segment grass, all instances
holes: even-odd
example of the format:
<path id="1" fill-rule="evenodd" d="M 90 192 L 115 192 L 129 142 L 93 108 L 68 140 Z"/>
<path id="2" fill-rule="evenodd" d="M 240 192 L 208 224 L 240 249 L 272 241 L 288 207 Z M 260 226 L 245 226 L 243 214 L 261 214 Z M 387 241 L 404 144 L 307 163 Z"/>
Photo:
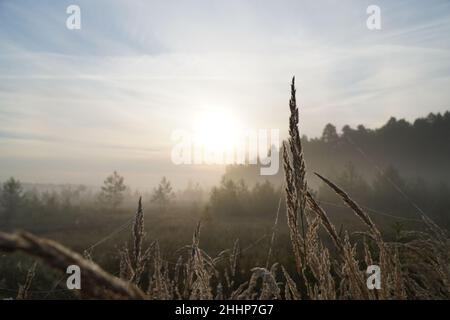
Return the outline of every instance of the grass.
<path id="1" fill-rule="evenodd" d="M 119 263 L 117 276 L 103 269 L 93 261 L 89 250 L 82 255 L 71 250 L 54 241 L 45 239 L 23 232 L 9 234 L 0 232 L 0 249 L 9 252 L 20 251 L 37 258 L 64 274 L 69 265 L 77 264 L 82 269 L 82 291 L 75 291 L 76 298 L 119 299 L 379 299 L 450 299 L 450 242 L 447 233 L 421 212 L 421 218 L 428 231 L 405 231 L 394 241 L 386 241 L 377 226 L 361 206 L 336 184 L 320 174 L 316 174 L 362 222 L 365 227 L 362 231 L 351 234 L 347 231 L 337 232 L 327 213 L 318 203 L 307 188 L 306 169 L 299 129 L 299 113 L 296 101 L 294 78 L 291 85 L 289 129 L 289 140 L 283 144 L 283 157 L 285 174 L 286 210 L 286 220 L 291 248 L 287 262 L 291 257 L 296 268 L 275 261 L 274 244 L 279 222 L 278 212 L 273 226 L 263 238 L 269 240 L 269 247 L 264 258 L 259 257 L 259 262 L 250 266 L 241 264 L 241 258 L 244 253 L 251 258 L 259 243 L 242 248 L 238 239 L 229 250 L 223 250 L 212 256 L 201 248 L 202 223 L 198 222 L 195 227 L 191 243 L 174 252 L 177 258 L 174 262 L 165 259 L 158 241 L 147 242 L 144 224 L 144 211 L 140 198 L 132 227 L 131 241 L 119 248 L 117 255 Z M 366 267 L 374 264 L 379 265 L 382 273 L 380 290 L 368 290 L 366 283 Z M 29 292 L 36 273 L 36 265 L 32 266 L 20 288 L 18 298 L 30 298 Z"/>

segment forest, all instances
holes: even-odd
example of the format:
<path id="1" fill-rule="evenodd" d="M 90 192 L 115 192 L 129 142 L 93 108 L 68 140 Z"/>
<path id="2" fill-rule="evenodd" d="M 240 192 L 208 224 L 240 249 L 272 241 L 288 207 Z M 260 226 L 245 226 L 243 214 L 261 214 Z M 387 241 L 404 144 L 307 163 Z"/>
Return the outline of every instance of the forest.
<path id="1" fill-rule="evenodd" d="M 305 157 L 308 161 L 310 170 L 324 172 L 331 174 L 336 173 L 351 162 L 367 178 L 373 179 L 376 174 L 389 167 L 393 167 L 400 171 L 401 175 L 407 178 L 422 179 L 428 182 L 443 183 L 450 181 L 450 111 L 444 113 L 431 113 L 426 117 L 418 118 L 411 123 L 403 119 L 390 118 L 385 125 L 375 129 L 369 129 L 360 124 L 355 130 L 346 124 L 339 133 L 334 125 L 330 123 L 325 126 L 321 137 L 313 138 L 302 135 L 302 142 L 305 152 Z M 249 166 L 230 166 L 226 173 L 232 178 L 243 176 L 251 180 L 259 179 Z M 283 171 L 276 176 L 271 178 L 275 183 L 283 180 Z"/>

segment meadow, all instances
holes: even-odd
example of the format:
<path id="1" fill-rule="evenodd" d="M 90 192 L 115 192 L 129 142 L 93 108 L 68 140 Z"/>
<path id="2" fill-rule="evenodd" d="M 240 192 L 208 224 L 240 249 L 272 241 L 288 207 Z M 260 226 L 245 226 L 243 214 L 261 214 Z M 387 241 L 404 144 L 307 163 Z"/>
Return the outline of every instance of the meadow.
<path id="1" fill-rule="evenodd" d="M 40 199 L 30 197 L 20 210 L 26 214 L 8 219 L 0 235 L 0 298 L 34 299 L 293 299 L 450 299 L 450 243 L 446 223 L 448 216 L 444 214 L 431 216 L 408 197 L 408 207 L 396 206 L 395 210 L 410 211 L 397 218 L 384 210 L 377 211 L 372 196 L 371 209 L 359 204 L 359 199 L 366 203 L 359 178 L 346 190 L 345 174 L 333 180 L 310 170 L 305 158 L 299 126 L 302 122 L 296 100 L 295 84 L 292 80 L 290 101 L 289 139 L 283 143 L 282 158 L 284 178 L 282 184 L 260 183 L 251 186 L 225 179 L 204 198 L 197 188 L 185 197 L 198 200 L 172 202 L 170 184 L 163 180 L 153 196 L 132 194 L 119 206 L 106 184 L 101 204 L 88 195 L 80 199 L 78 206 L 62 195 L 45 194 L 45 207 Z M 66 286 L 66 270 L 69 265 L 77 265 L 82 269 L 81 290 L 68 290 Z M 378 265 L 381 271 L 381 289 L 370 289 L 367 285 L 367 266 Z M 313 176 L 321 181 L 321 190 L 311 189 L 306 178 Z M 389 188 L 378 188 L 391 192 L 400 187 L 398 182 L 388 178 Z M 110 186 L 120 182 L 121 177 L 114 173 Z M 391 201 L 382 194 L 377 201 Z M 14 189 L 14 180 L 8 185 Z M 72 196 L 77 192 L 69 189 Z"/>

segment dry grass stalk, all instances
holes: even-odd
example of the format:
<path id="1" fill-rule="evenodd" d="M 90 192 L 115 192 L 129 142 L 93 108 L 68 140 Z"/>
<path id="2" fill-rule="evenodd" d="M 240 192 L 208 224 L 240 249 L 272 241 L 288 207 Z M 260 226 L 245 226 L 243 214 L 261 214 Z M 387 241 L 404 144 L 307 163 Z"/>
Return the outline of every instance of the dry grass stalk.
<path id="1" fill-rule="evenodd" d="M 281 299 L 280 290 L 280 289 L 276 280 L 276 274 L 278 266 L 278 263 L 274 263 L 276 264 L 273 264 L 269 272 L 265 272 L 263 278 L 261 292 L 259 298 L 260 300 Z"/>
<path id="2" fill-rule="evenodd" d="M 239 239 L 236 239 L 233 246 L 233 249 L 229 256 L 228 263 L 228 268 L 225 268 L 224 273 L 225 281 L 229 290 L 234 290 L 235 282 L 235 278 L 239 267 L 238 265 L 241 252 L 240 243 L 239 244 Z M 221 260 L 221 257 L 225 254 L 229 252 L 227 249 L 219 254 L 217 261 Z"/>
<path id="3" fill-rule="evenodd" d="M 344 250 L 344 249 L 341 238 L 339 236 L 324 210 L 319 206 L 312 196 L 310 192 L 307 192 L 307 201 L 310 208 L 321 220 L 323 226 L 327 232 L 330 236 L 334 244 L 338 250 L 341 254 Z"/>
<path id="4" fill-rule="evenodd" d="M 142 204 L 142 199 L 140 196 L 138 204 L 138 207 L 132 229 L 133 240 L 133 245 L 132 260 L 134 271 L 134 277 L 133 282 L 139 282 L 140 275 L 145 267 L 144 264 L 142 252 L 142 244 L 145 237 L 144 228 L 144 214 Z"/>
<path id="5" fill-rule="evenodd" d="M 280 299 L 280 290 L 277 281 L 275 280 L 275 276 L 276 268 L 277 264 L 274 264 L 269 272 L 266 268 L 256 267 L 251 269 L 252 273 L 250 280 L 246 289 L 241 291 L 243 292 L 237 296 L 237 299 L 242 300 L 252 300 L 259 299 L 263 300 L 272 299 Z M 259 283 L 261 287 L 260 291 L 257 290 Z"/>
<path id="6" fill-rule="evenodd" d="M 290 105 L 289 134 L 290 135 L 289 142 L 292 159 L 292 164 L 293 168 L 296 173 L 293 178 L 297 194 L 297 198 L 299 205 L 299 213 L 301 221 L 302 235 L 304 239 L 306 230 L 305 221 L 305 212 L 307 184 L 306 177 L 306 169 L 300 135 L 298 127 L 299 121 L 299 114 L 297 106 L 296 99 L 295 77 L 293 77 L 291 85 L 291 96 L 289 104 Z"/>
<path id="7" fill-rule="evenodd" d="M 298 127 L 299 117 L 296 99 L 295 79 L 292 79 L 291 89 L 289 129 L 289 143 L 283 143 L 283 158 L 286 181 L 286 189 L 287 219 L 290 237 L 293 248 L 297 271 L 300 276 L 304 281 L 302 286 L 308 297 L 313 298 L 317 296 L 326 297 L 320 288 L 324 279 L 330 290 L 330 298 L 335 297 L 334 283 L 331 273 L 331 264 L 328 260 L 324 265 L 324 259 L 328 259 L 328 253 L 324 253 L 325 248 L 320 242 L 318 235 L 318 220 L 306 214 L 306 204 L 315 205 L 314 201 L 307 191 L 306 168 L 300 135 Z M 331 232 L 333 239 L 338 247 L 342 250 L 342 246 L 338 239 L 335 231 Z M 328 221 L 327 227 L 331 231 L 334 229 L 323 211 L 321 219 L 326 222 Z M 301 228 L 301 234 L 298 228 L 298 216 L 300 216 Z M 316 210 L 320 208 L 316 205 Z"/>
<path id="8" fill-rule="evenodd" d="M 36 274 L 36 272 L 37 262 L 34 262 L 28 271 L 27 274 L 24 284 L 20 286 L 17 297 L 18 300 L 24 300 L 29 298 L 29 296 L 31 285 Z"/>
<path id="9" fill-rule="evenodd" d="M 298 207 L 297 194 L 294 181 L 293 179 L 294 173 L 293 169 L 290 163 L 289 155 L 286 143 L 283 143 L 283 150 L 284 168 L 286 181 L 286 185 L 285 189 L 286 193 L 287 221 L 291 243 L 293 248 L 294 255 L 297 271 L 300 275 L 303 271 L 303 260 L 304 254 L 302 242 L 304 242 L 298 228 Z"/>
<path id="10" fill-rule="evenodd" d="M 153 242 L 144 252 L 143 247 L 143 243 L 145 239 L 144 224 L 144 213 L 142 203 L 142 198 L 140 197 L 138 202 L 138 206 L 132 228 L 132 242 L 131 251 L 128 249 L 127 244 L 120 250 L 120 278 L 128 280 L 136 285 L 139 285 L 142 275 L 145 271 L 146 265 L 150 257 L 154 244 Z"/>
<path id="11" fill-rule="evenodd" d="M 282 265 L 282 270 L 284 277 L 286 281 L 285 286 L 285 299 L 288 300 L 299 300 L 301 299 L 301 295 L 297 288 L 297 286 L 294 281 L 290 276 L 283 266 Z"/>
<path id="12" fill-rule="evenodd" d="M 190 273 L 188 276 L 190 280 L 189 283 L 189 299 L 204 299 L 209 300 L 213 299 L 212 290 L 210 284 L 210 280 L 212 277 L 212 273 L 208 269 L 206 265 L 205 259 L 209 262 L 209 266 L 212 267 L 212 259 L 208 256 L 203 253 L 199 248 L 200 232 L 201 228 L 201 224 L 199 221 L 193 235 L 191 250 L 191 254 L 189 262 L 190 267 L 189 268 Z"/>
<path id="13" fill-rule="evenodd" d="M 292 158 L 292 168 L 295 173 L 292 177 L 293 188 L 290 189 L 295 190 L 297 202 L 298 202 L 298 212 L 294 213 L 300 216 L 302 235 L 303 239 L 305 238 L 306 230 L 306 220 L 305 216 L 306 196 L 307 187 L 306 176 L 306 167 L 303 154 L 303 151 L 300 134 L 298 126 L 299 122 L 299 112 L 297 107 L 296 98 L 295 77 L 293 77 L 291 85 L 291 95 L 289 103 L 290 108 L 289 129 L 289 145 Z M 303 251 L 306 252 L 306 243 L 303 241 Z"/>
<path id="14" fill-rule="evenodd" d="M 320 224 L 320 219 L 317 217 L 308 223 L 308 231 L 306 235 L 306 240 L 308 244 L 307 260 L 307 264 L 310 271 L 314 277 L 314 281 L 310 281 L 307 285 L 308 295 L 310 299 L 335 299 L 336 297 L 334 280 L 331 274 L 331 259 L 327 248 L 322 243 L 319 238 L 318 232 Z"/>
<path id="15" fill-rule="evenodd" d="M 319 174 L 315 173 L 316 177 L 317 176 L 323 181 L 331 188 L 335 191 L 335 193 L 340 196 L 343 200 L 354 212 L 370 229 L 370 230 L 377 240 L 382 241 L 381 235 L 378 229 L 372 221 L 368 215 L 355 201 L 351 199 L 351 197 L 340 188 L 332 182 Z"/>
<path id="16" fill-rule="evenodd" d="M 93 298 L 104 299 L 120 298 L 121 299 L 146 299 L 145 295 L 140 289 L 135 286 L 110 275 L 94 263 L 85 259 L 79 254 L 74 252 L 58 243 L 51 240 L 43 239 L 25 232 L 10 234 L 0 232 L 0 249 L 8 252 L 21 251 L 39 258 L 51 266 L 65 273 L 68 266 L 73 265 L 77 265 L 81 268 L 82 276 L 82 287 L 83 293 Z"/>
<path id="17" fill-rule="evenodd" d="M 151 299 L 164 300 L 172 299 L 173 295 L 172 291 L 175 289 L 170 286 L 171 282 L 169 279 L 167 271 L 168 267 L 161 257 L 159 242 L 156 242 L 154 248 L 155 248 L 153 256 L 153 274 L 149 274 L 149 282 L 147 291 Z"/>

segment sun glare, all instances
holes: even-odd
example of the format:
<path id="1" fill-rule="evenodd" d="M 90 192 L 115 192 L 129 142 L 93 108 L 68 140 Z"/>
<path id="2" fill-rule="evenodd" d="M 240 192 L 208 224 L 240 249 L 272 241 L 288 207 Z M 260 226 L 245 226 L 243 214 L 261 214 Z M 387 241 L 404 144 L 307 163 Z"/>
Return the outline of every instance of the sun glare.
<path id="1" fill-rule="evenodd" d="M 194 131 L 196 136 L 197 142 L 202 144 L 207 149 L 211 151 L 217 151 L 215 152 L 225 151 L 230 148 L 234 148 L 238 144 L 239 133 L 242 129 L 237 118 L 232 113 L 225 110 L 214 110 L 210 111 L 204 112 L 197 117 L 194 126 Z"/>

